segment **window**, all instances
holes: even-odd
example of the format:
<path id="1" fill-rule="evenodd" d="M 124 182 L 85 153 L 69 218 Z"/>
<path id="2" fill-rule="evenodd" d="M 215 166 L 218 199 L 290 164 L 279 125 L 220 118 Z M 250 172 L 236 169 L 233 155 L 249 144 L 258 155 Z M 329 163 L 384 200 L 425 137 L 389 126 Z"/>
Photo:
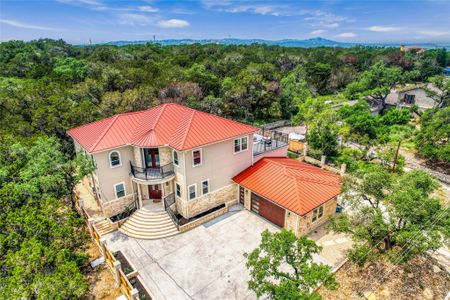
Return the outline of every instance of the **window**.
<path id="1" fill-rule="evenodd" d="M 206 180 L 202 181 L 202 195 L 205 195 L 209 193 L 209 180 Z"/>
<path id="2" fill-rule="evenodd" d="M 173 150 L 173 161 L 174 165 L 179 166 L 178 154 L 177 151 Z"/>
<path id="3" fill-rule="evenodd" d="M 407 104 L 414 104 L 415 100 L 414 102 L 415 98 L 415 95 L 413 95 L 405 94 L 404 97 L 404 102 Z"/>
<path id="4" fill-rule="evenodd" d="M 312 222 L 315 222 L 318 218 L 318 209 L 314 209 L 313 212 Z"/>
<path id="5" fill-rule="evenodd" d="M 248 148 L 248 137 L 243 137 L 234 140 L 234 153 L 236 153 L 247 150 Z"/>
<path id="6" fill-rule="evenodd" d="M 194 150 L 192 151 L 193 165 L 194 167 L 197 166 L 201 165 L 202 161 L 202 153 L 200 149 L 196 150 Z"/>
<path id="7" fill-rule="evenodd" d="M 194 185 L 190 185 L 188 188 L 189 200 L 192 200 L 196 198 L 196 184 L 192 184 Z"/>
<path id="8" fill-rule="evenodd" d="M 176 195 L 177 197 L 181 197 L 181 187 L 177 182 L 176 184 Z"/>
<path id="9" fill-rule="evenodd" d="M 243 137 L 241 140 L 241 145 L 242 151 L 247 150 L 248 146 L 248 139 L 247 137 Z"/>
<path id="10" fill-rule="evenodd" d="M 117 151 L 112 151 L 109 156 L 110 160 L 110 165 L 112 168 L 115 167 L 121 166 L 121 164 L 120 153 Z"/>
<path id="11" fill-rule="evenodd" d="M 115 184 L 114 186 L 116 197 L 116 198 L 120 198 L 125 196 L 126 192 L 125 194 L 125 186 L 123 182 L 121 183 Z"/>
<path id="12" fill-rule="evenodd" d="M 240 144 L 241 140 L 239 139 L 235 139 L 234 142 L 234 152 L 236 153 L 241 151 L 241 146 Z"/>
<path id="13" fill-rule="evenodd" d="M 321 218 L 323 215 L 323 206 L 320 206 L 320 207 L 313 210 L 313 213 L 312 222 L 314 222 Z"/>

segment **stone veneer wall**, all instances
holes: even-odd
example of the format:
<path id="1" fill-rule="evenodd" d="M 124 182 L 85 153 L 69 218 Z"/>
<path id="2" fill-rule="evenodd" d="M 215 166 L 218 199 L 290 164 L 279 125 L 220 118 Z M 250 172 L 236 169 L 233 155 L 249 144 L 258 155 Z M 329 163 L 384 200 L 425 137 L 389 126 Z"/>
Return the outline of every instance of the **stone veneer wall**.
<path id="1" fill-rule="evenodd" d="M 134 199 L 134 195 L 132 194 L 124 197 L 120 198 L 107 202 L 101 202 L 101 205 L 103 213 L 105 217 L 110 217 L 123 211 L 125 207 L 129 206 L 130 205 L 135 201 Z"/>
<path id="2" fill-rule="evenodd" d="M 177 210 L 183 217 L 188 218 L 193 217 L 201 213 L 219 205 L 226 203 L 230 204 L 236 201 L 237 197 L 237 185 L 233 183 L 229 185 L 203 196 L 201 196 L 193 200 L 184 201 L 184 200 L 177 198 L 176 203 Z"/>
<path id="3" fill-rule="evenodd" d="M 168 164 L 172 162 L 172 150 L 168 147 L 160 147 L 159 150 L 160 162 L 160 166 L 163 166 Z"/>
<path id="4" fill-rule="evenodd" d="M 133 147 L 134 159 L 135 160 L 134 162 L 135 166 L 140 167 L 144 166 L 143 165 L 142 160 L 141 148 L 135 147 Z"/>
<path id="5" fill-rule="evenodd" d="M 302 217 L 300 217 L 298 232 L 299 235 L 304 235 L 315 229 L 326 222 L 331 215 L 335 214 L 337 203 L 337 198 L 335 197 L 324 204 L 324 214 L 320 219 L 313 223 L 311 223 L 312 219 L 313 213 L 312 211 L 306 215 Z"/>
<path id="6" fill-rule="evenodd" d="M 292 231 L 298 236 L 299 236 L 298 228 L 298 224 L 300 217 L 296 214 L 286 209 L 285 222 L 284 228 L 287 230 L 291 230 Z"/>

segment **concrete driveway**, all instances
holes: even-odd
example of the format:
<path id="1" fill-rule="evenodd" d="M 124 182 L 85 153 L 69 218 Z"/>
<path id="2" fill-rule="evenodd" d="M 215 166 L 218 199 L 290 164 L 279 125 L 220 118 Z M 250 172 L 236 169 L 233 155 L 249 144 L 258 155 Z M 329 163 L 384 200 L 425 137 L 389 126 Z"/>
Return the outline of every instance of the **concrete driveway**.
<path id="1" fill-rule="evenodd" d="M 266 220 L 244 209 L 235 204 L 228 213 L 190 231 L 160 240 L 141 240 L 128 237 L 119 232 L 116 232 L 106 235 L 107 245 L 112 251 L 121 250 L 139 273 L 146 285 L 156 299 L 256 299 L 256 295 L 246 287 L 249 275 L 245 265 L 244 252 L 249 252 L 259 245 L 261 232 L 266 229 L 275 232 L 281 230 Z M 319 257 L 315 260 L 327 263 L 327 259 Z"/>

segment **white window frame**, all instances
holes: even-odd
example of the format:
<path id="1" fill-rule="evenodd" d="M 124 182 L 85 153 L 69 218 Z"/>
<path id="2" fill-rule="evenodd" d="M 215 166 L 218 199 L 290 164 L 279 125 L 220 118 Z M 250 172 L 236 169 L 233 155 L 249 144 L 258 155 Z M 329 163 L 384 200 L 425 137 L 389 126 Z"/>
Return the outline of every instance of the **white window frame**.
<path id="1" fill-rule="evenodd" d="M 110 151 L 108 155 L 110 166 L 111 168 L 115 168 L 120 167 L 122 166 L 122 162 L 121 155 L 119 150 L 113 150 L 111 151 Z M 121 162 L 117 165 L 113 166 L 111 158 L 111 155 L 115 152 L 117 153 L 119 157 L 119 162 Z"/>
<path id="2" fill-rule="evenodd" d="M 179 183 L 175 183 L 175 195 L 179 198 L 183 197 L 182 196 L 182 189 L 180 184 Z M 180 195 L 177 195 L 177 187 L 179 187 Z"/>
<path id="3" fill-rule="evenodd" d="M 126 191 L 126 187 L 125 182 L 121 182 L 114 184 L 114 193 L 116 197 L 116 199 L 124 197 L 127 195 Z M 124 195 L 125 196 L 119 197 L 117 196 L 117 192 L 116 187 L 119 185 L 123 184 L 121 185 L 123 185 Z"/>
<path id="4" fill-rule="evenodd" d="M 248 139 L 249 141 L 248 136 L 245 136 L 241 137 L 233 139 L 233 153 L 235 154 L 247 151 L 249 148 Z M 235 142 L 238 141 L 239 141 L 239 151 L 235 151 Z M 248 146 L 243 151 L 242 146 L 244 138 L 246 141 L 246 145 Z"/>
<path id="5" fill-rule="evenodd" d="M 179 165 L 179 156 L 177 151 L 175 150 L 174 149 L 172 154 L 173 164 L 178 167 Z M 175 160 L 175 155 L 177 156 L 177 160 Z"/>
<path id="6" fill-rule="evenodd" d="M 187 191 L 188 193 L 187 197 L 189 201 L 194 200 L 197 198 L 197 184 L 195 183 L 193 184 L 192 184 L 187 187 Z M 194 190 L 195 194 L 194 198 L 191 198 L 190 188 L 193 187 L 194 187 Z"/>
<path id="7" fill-rule="evenodd" d="M 203 149 L 200 148 L 192 150 L 191 154 L 192 158 L 192 167 L 197 167 L 202 165 L 203 161 L 203 155 L 202 150 Z M 198 151 L 200 152 L 200 163 L 198 164 L 194 164 L 194 152 L 195 152 Z"/>
<path id="8" fill-rule="evenodd" d="M 201 190 L 202 196 L 205 195 L 209 194 L 210 192 L 210 180 L 208 179 L 204 179 L 206 180 L 201 181 Z M 203 183 L 206 182 L 207 182 L 208 186 L 208 190 L 205 194 L 203 191 Z"/>

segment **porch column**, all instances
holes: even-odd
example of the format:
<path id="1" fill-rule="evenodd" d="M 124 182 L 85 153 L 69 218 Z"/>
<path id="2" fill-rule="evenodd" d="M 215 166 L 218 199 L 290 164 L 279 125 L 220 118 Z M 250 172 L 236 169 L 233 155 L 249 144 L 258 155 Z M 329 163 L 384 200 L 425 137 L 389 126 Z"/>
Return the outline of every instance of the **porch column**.
<path id="1" fill-rule="evenodd" d="M 143 206 L 142 194 L 141 189 L 141 185 L 139 184 L 137 184 L 138 195 L 139 207 L 140 208 L 144 207 Z"/>

